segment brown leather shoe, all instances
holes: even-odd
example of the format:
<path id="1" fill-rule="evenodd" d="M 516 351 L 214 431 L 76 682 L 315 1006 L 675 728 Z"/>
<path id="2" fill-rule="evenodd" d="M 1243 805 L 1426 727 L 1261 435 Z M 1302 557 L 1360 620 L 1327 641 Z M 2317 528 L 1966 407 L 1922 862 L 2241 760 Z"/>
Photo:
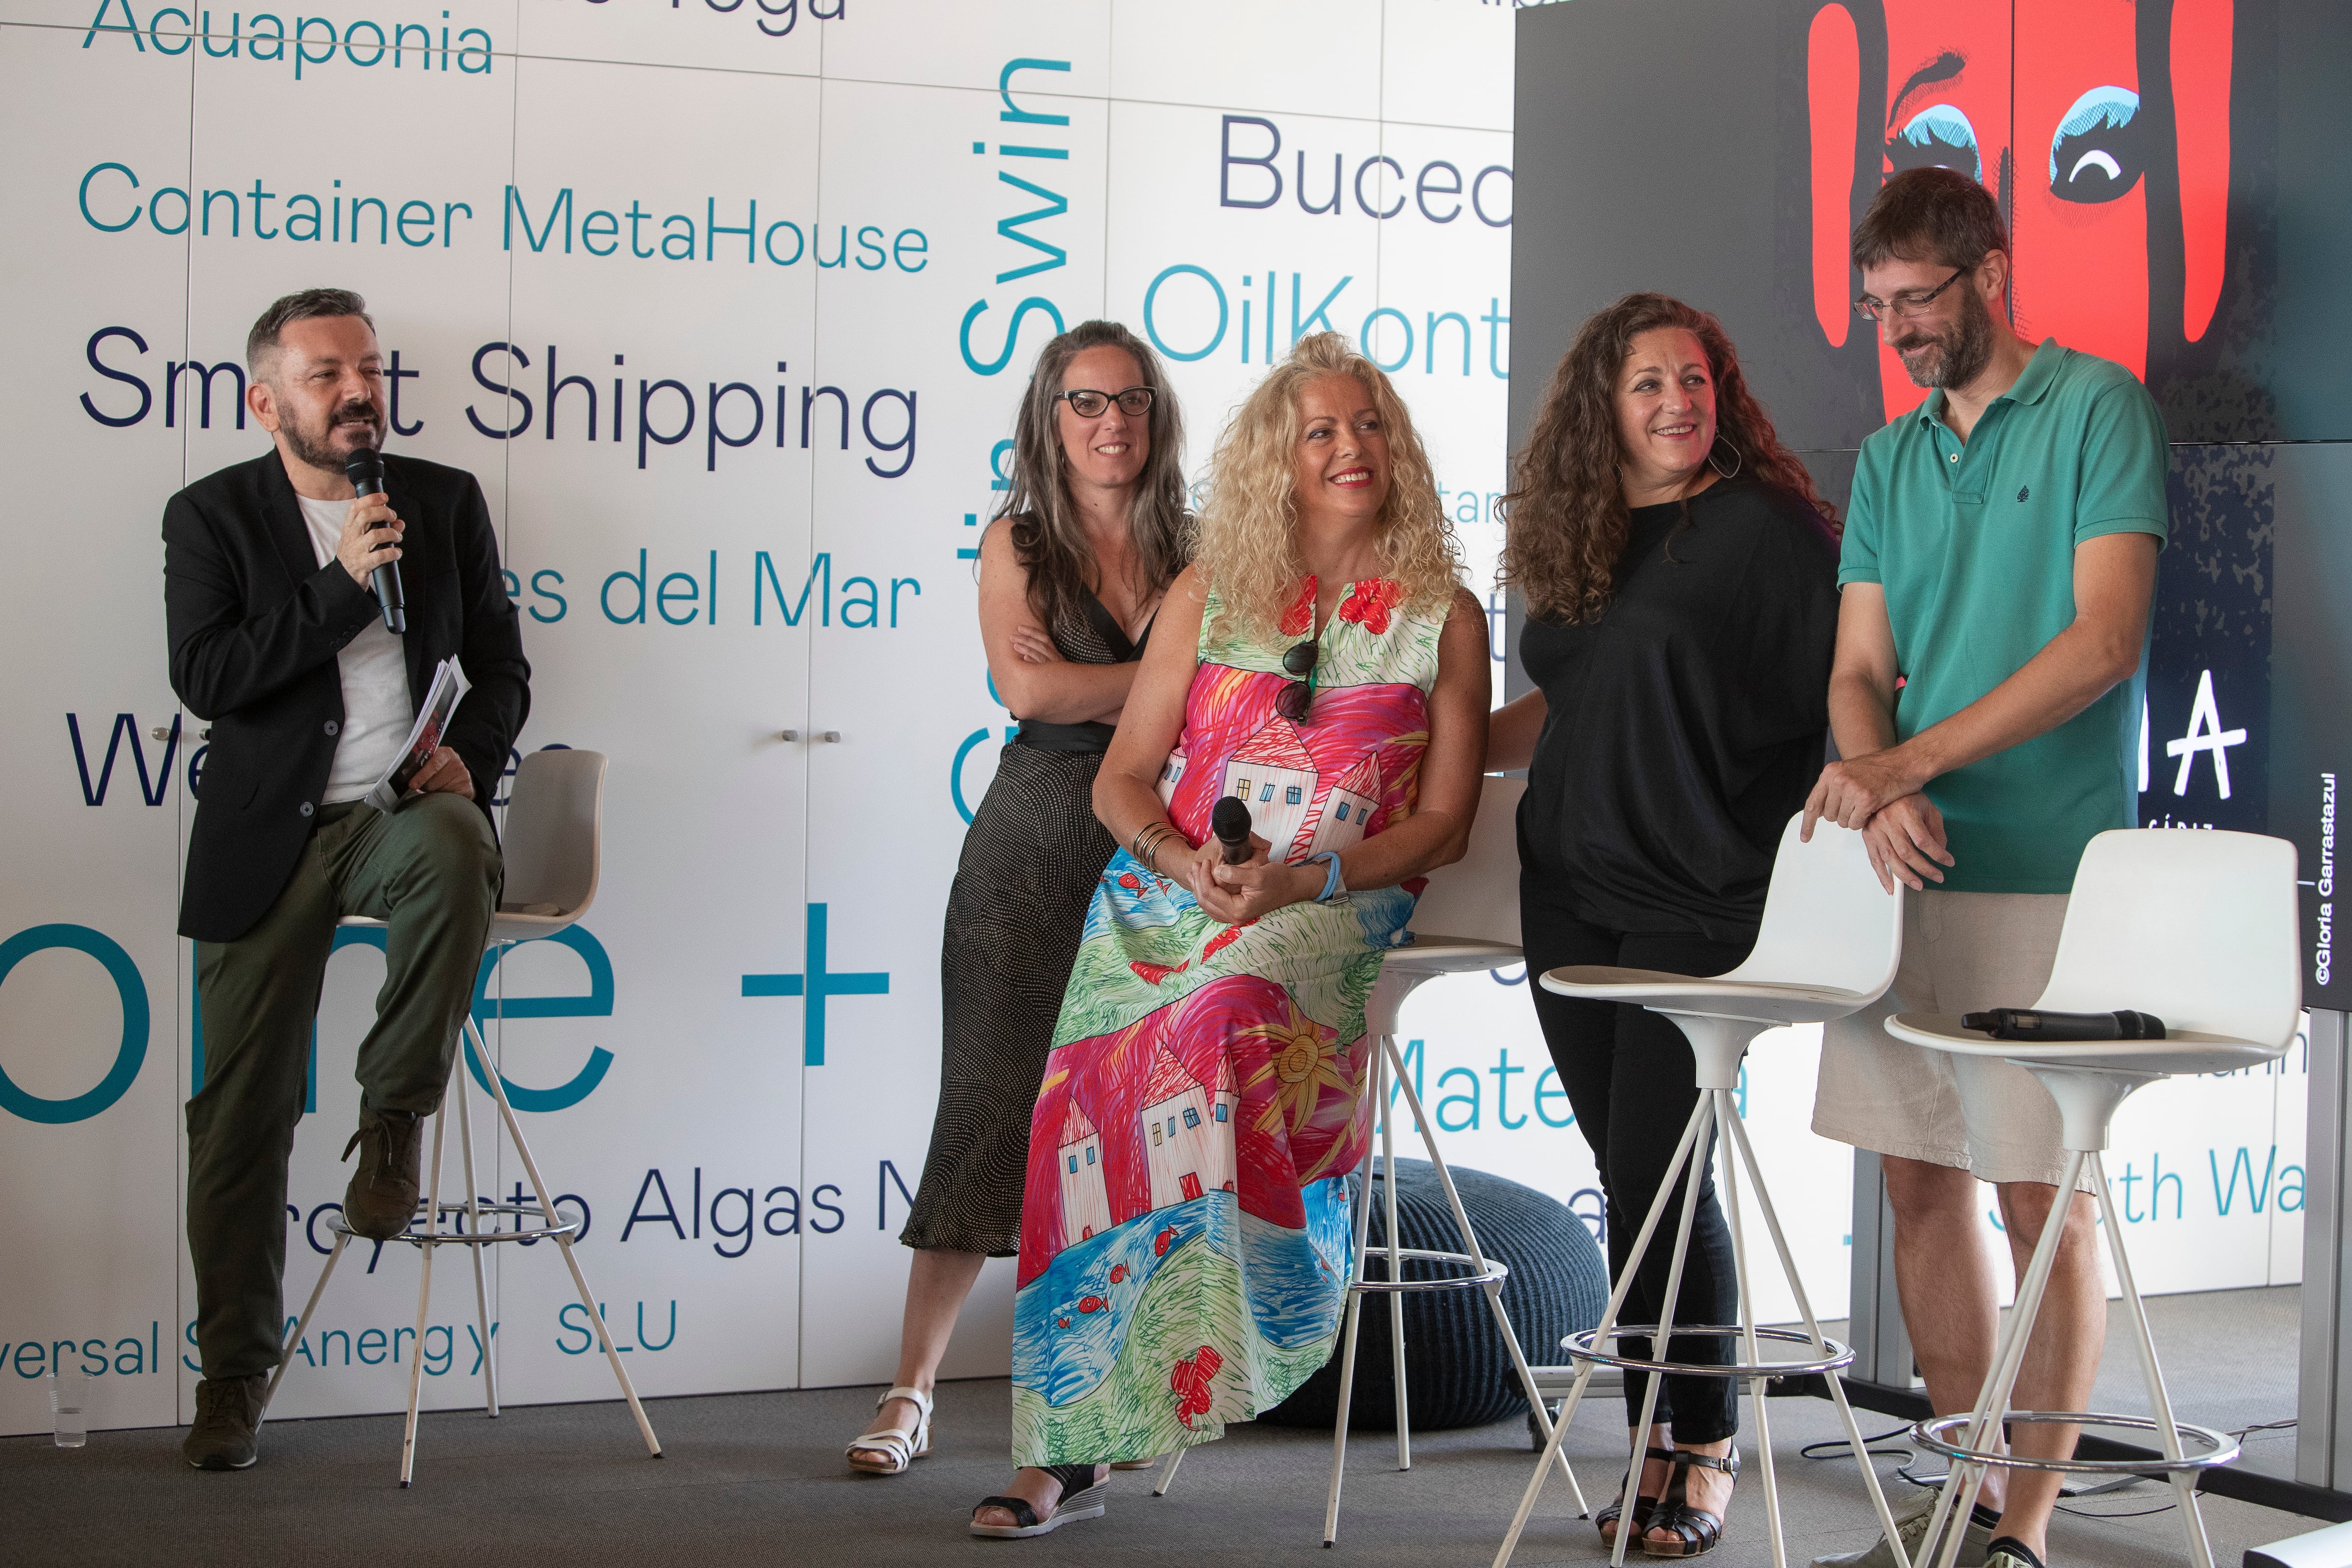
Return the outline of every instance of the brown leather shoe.
<path id="1" fill-rule="evenodd" d="M 344 1221 L 354 1234 L 373 1240 L 386 1240 L 400 1235 L 410 1226 L 418 1205 L 422 1115 L 413 1112 L 362 1110 L 358 1128 L 342 1154 L 346 1160 L 356 1148 L 361 1157 L 344 1198 Z"/>
<path id="2" fill-rule="evenodd" d="M 257 1375 L 240 1378 L 205 1379 L 195 1389 L 196 1415 L 183 1446 L 183 1455 L 194 1468 L 217 1471 L 252 1468 L 257 1459 L 256 1434 L 263 1414 L 268 1376 Z"/>

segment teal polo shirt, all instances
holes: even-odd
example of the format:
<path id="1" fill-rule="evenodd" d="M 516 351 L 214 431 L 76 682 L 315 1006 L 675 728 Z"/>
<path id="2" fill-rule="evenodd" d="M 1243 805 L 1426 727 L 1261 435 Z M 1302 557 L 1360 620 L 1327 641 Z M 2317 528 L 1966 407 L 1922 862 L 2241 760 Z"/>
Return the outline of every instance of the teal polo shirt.
<path id="1" fill-rule="evenodd" d="M 1842 548 L 1839 584 L 1876 583 L 1883 588 L 1904 683 L 1896 694 L 1895 731 L 1905 741 L 1974 702 L 2019 669 L 2074 619 L 2074 552 L 2085 539 L 2124 531 L 2167 537 L 2167 435 L 2152 397 L 2125 367 L 2043 341 L 2011 389 L 1990 404 L 1965 444 L 1942 422 L 1943 391 L 1865 439 L 1860 452 Z M 2074 718 L 2038 737 L 1933 780 L 1925 791 L 1943 814 L 1954 862 L 1940 887 L 1958 891 L 2067 893 L 2086 841 L 2100 831 L 2137 826 L 2137 754 L 2147 664 Z"/>

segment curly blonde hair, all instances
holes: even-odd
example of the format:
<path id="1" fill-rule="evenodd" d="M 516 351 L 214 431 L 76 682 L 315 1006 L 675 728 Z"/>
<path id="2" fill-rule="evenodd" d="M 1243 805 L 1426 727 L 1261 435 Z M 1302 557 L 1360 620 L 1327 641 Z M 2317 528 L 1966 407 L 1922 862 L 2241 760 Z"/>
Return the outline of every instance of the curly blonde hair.
<path id="1" fill-rule="evenodd" d="M 1300 435 L 1299 396 L 1307 383 L 1331 376 L 1352 376 L 1369 390 L 1389 444 L 1392 474 L 1390 493 L 1380 515 L 1376 544 L 1384 574 L 1399 583 L 1406 610 L 1443 615 L 1463 577 L 1459 545 L 1440 504 L 1433 468 L 1405 406 L 1387 375 L 1333 331 L 1303 337 L 1235 410 L 1215 445 L 1210 495 L 1199 521 L 1194 562 L 1229 615 L 1254 635 L 1271 637 L 1307 571 L 1296 549 L 1295 452 Z"/>

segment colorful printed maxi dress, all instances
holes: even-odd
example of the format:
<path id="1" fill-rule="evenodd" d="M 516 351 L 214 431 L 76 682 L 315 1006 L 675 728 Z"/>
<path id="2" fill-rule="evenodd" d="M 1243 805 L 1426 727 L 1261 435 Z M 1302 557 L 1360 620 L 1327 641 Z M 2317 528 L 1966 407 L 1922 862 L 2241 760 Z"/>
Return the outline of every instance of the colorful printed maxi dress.
<path id="1" fill-rule="evenodd" d="M 1150 872 L 1123 849 L 1113 856 L 1092 899 L 1033 1121 L 1015 1302 L 1013 1458 L 1024 1465 L 1118 1461 L 1208 1441 L 1279 1403 L 1330 1357 L 1352 1263 L 1344 1177 L 1361 1162 L 1369 1130 L 1363 1005 L 1411 912 L 1417 886 L 1357 891 L 1347 903 L 1293 903 L 1242 927 L 1213 922 L 1181 885 Z M 1295 863 L 1378 833 L 1413 812 L 1443 616 L 1402 613 L 1393 581 L 1352 584 L 1322 634 L 1314 704 L 1302 725 L 1276 714 L 1284 651 L 1310 632 L 1316 584 L 1309 578 L 1271 647 L 1240 639 L 1210 595 L 1182 732 L 1159 785 L 1173 823 L 1195 844 L 1207 840 L 1216 799 L 1240 795 L 1276 858 Z"/>

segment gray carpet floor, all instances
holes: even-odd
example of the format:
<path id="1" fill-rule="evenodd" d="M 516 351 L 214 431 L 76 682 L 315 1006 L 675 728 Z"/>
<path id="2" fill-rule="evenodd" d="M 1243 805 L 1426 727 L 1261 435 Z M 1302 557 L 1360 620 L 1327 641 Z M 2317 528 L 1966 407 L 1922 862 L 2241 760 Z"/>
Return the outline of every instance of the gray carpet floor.
<path id="1" fill-rule="evenodd" d="M 1003 1484 L 1010 1385 L 994 1380 L 943 1386 L 935 1453 L 898 1479 L 863 1478 L 845 1468 L 840 1447 L 869 1417 L 874 1390 L 846 1389 L 670 1399 L 649 1404 L 667 1457 L 649 1462 L 619 1404 L 512 1408 L 499 1422 L 456 1413 L 425 1416 L 415 1489 L 396 1489 L 399 1420 L 387 1415 L 287 1422 L 265 1427 L 262 1463 L 244 1474 L 196 1474 L 177 1459 L 178 1429 L 100 1432 L 81 1450 L 58 1450 L 45 1438 L 0 1439 L 0 1561 L 11 1564 L 466 1564 L 468 1568 L 662 1564 L 924 1564 L 968 1560 L 1145 1568 L 1217 1563 L 1474 1566 L 1489 1562 L 1533 1463 L 1523 1422 L 1417 1437 L 1411 1472 L 1397 1472 L 1391 1436 L 1366 1434 L 1352 1443 L 1338 1552 L 1319 1551 L 1329 1436 L 1254 1426 L 1190 1455 L 1170 1497 L 1153 1499 L 1148 1472 L 1117 1476 L 1108 1515 L 1027 1543 L 974 1541 L 962 1530 L 970 1504 Z M 2184 1418 L 2233 1426 L 2293 1414 L 2294 1290 L 2163 1299 L 2152 1305 Z M 1791 1563 L 1868 1544 L 1874 1525 L 1851 1464 L 1801 1459 L 1801 1447 L 1839 1436 L 1832 1406 L 1813 1398 L 1769 1402 Z M 2053 1530 L 2053 1568 L 2136 1568 L 2186 1560 L 2168 1491 L 2146 1487 L 2082 1501 Z M 1528 1564 L 1605 1562 L 1592 1527 L 1569 1518 L 1564 1487 L 1552 1483 L 1517 1561 Z M 2234 1568 L 2245 1548 L 2316 1527 L 2297 1517 L 2210 1496 L 2203 1506 L 2220 1563 Z M 1569 1451 L 1595 1503 L 1613 1492 L 1622 1415 L 1598 1407 L 1579 1415 Z M 1770 1562 L 1751 1429 L 1743 1438 L 1750 1464 L 1718 1563 L 1745 1568 Z M 2105 1379 L 2120 1408 L 2131 1408 L 2132 1363 L 2117 1344 Z M 1891 1488 L 1905 1490 L 1892 1457 L 1876 1462 Z M 1897 1424 L 1863 1412 L 1867 1434 Z"/>

